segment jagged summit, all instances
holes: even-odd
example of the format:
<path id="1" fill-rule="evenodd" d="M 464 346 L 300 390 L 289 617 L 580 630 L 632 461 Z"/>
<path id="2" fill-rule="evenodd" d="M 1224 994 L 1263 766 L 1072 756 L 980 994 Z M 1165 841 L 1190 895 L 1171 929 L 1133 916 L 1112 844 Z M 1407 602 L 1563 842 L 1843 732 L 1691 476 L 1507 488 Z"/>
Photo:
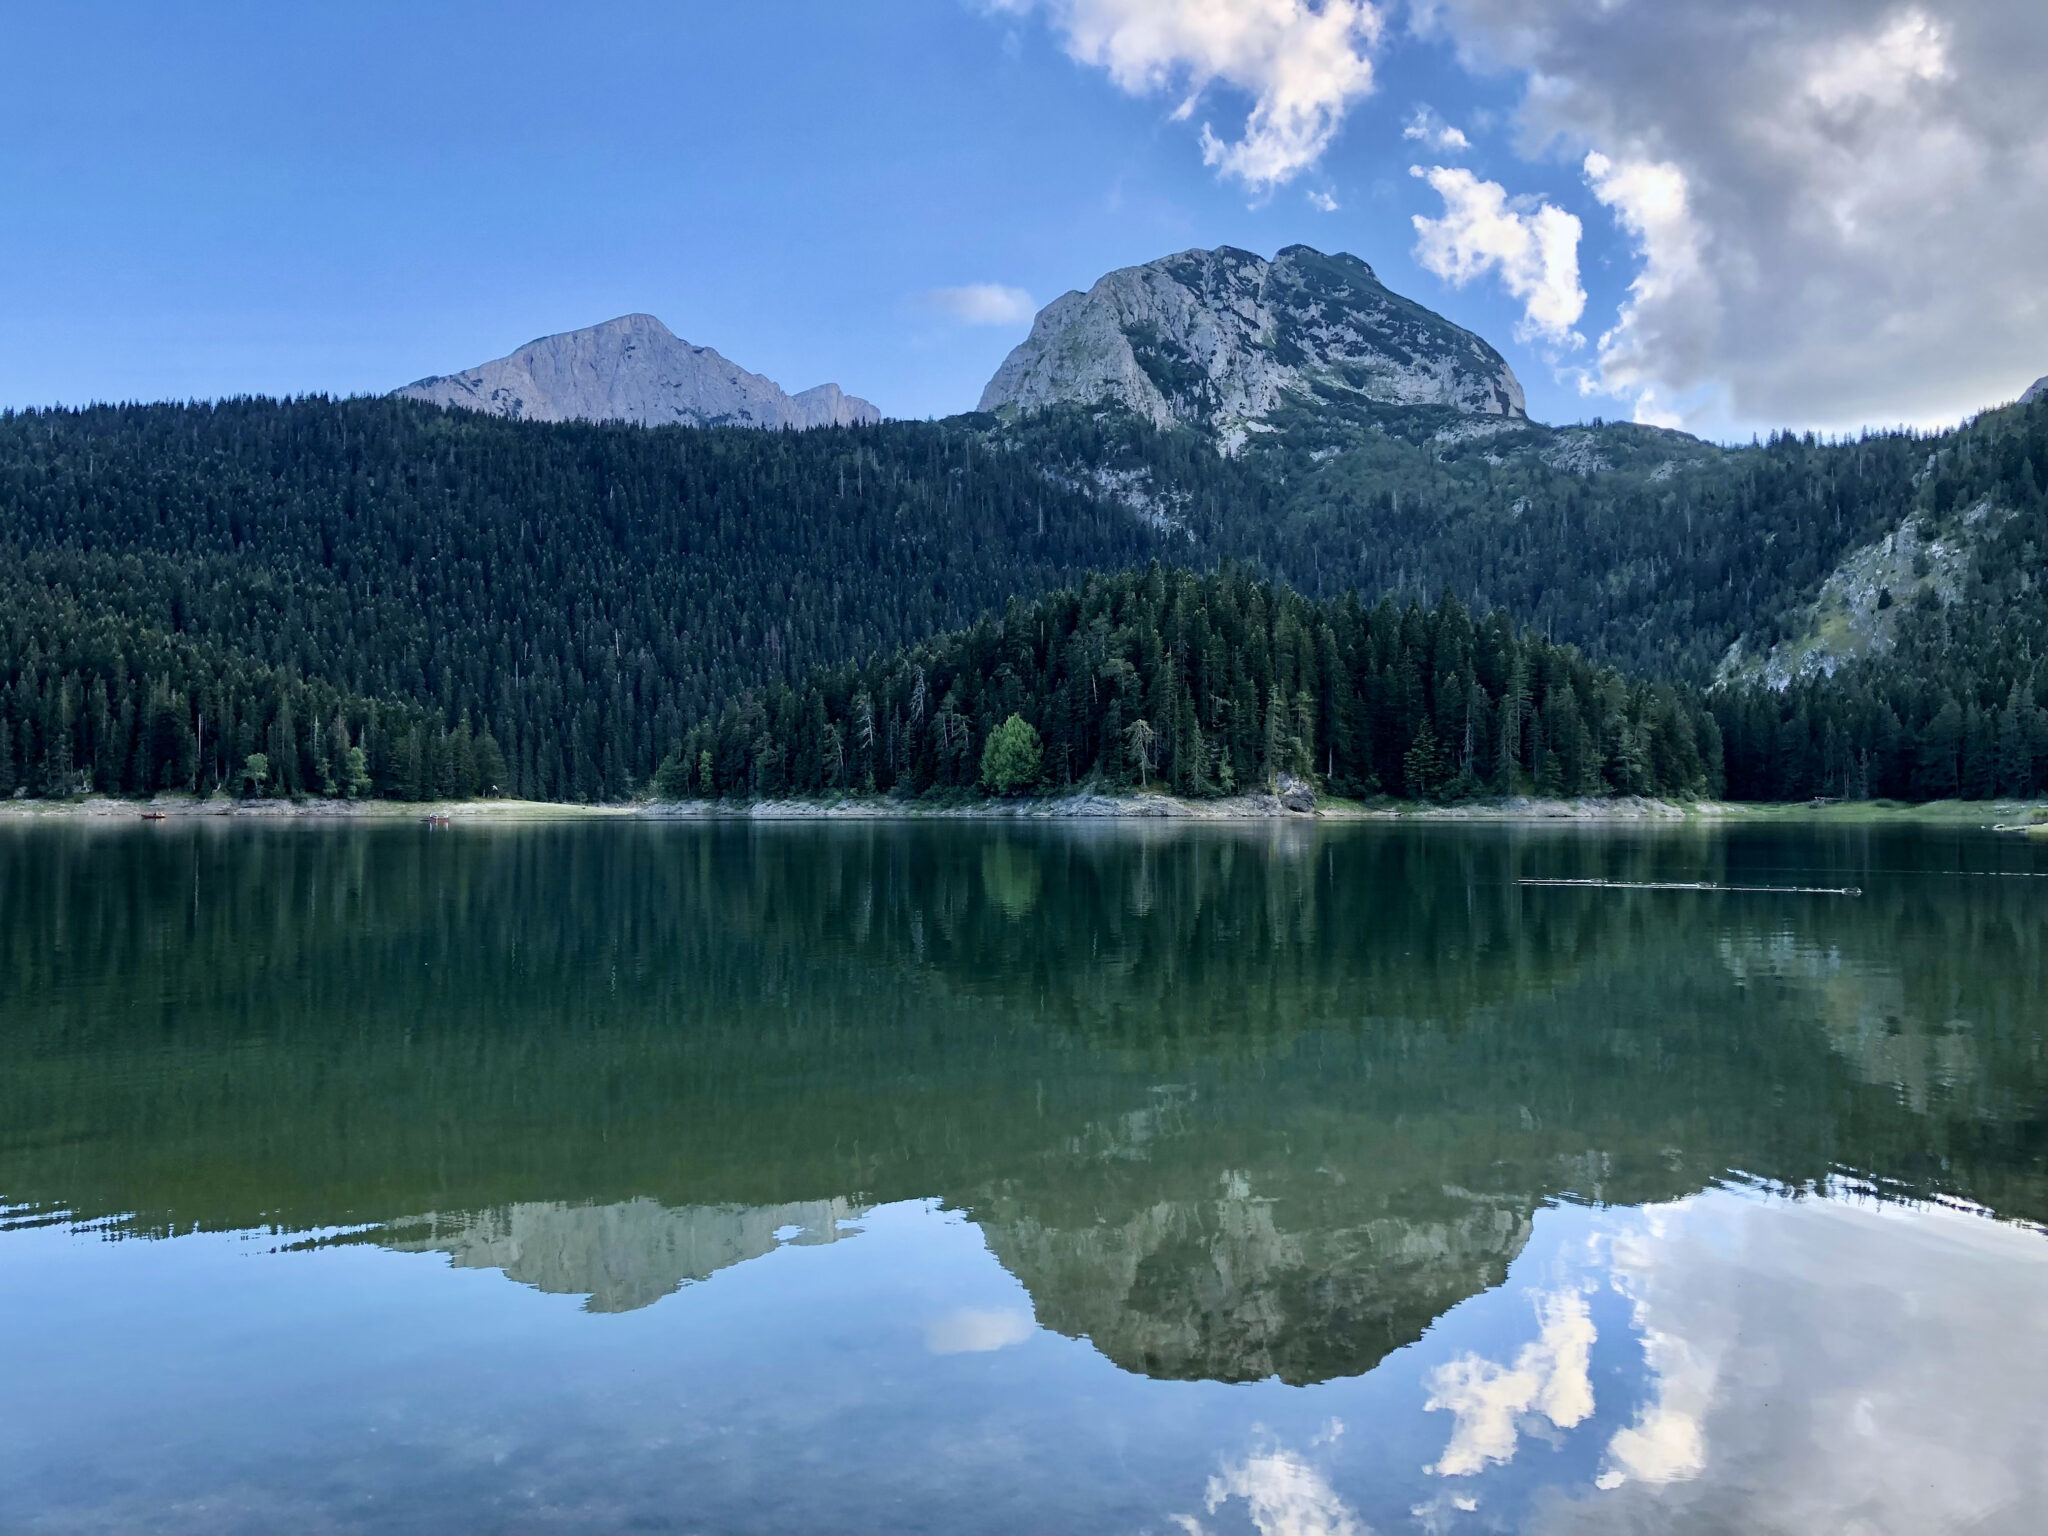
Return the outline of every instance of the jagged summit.
<path id="1" fill-rule="evenodd" d="M 2020 396 L 2019 404 L 2030 404 L 2048 397 L 2048 375 L 2037 380 Z"/>
<path id="2" fill-rule="evenodd" d="M 791 396 L 772 380 L 741 368 L 711 348 L 695 346 L 675 336 L 657 317 L 632 313 L 585 329 L 540 338 L 503 357 L 460 373 L 423 379 L 395 391 L 399 396 L 534 421 L 615 420 L 647 425 L 738 426 L 765 428 L 796 428 L 875 423 L 881 419 L 879 409 L 826 383 Z"/>
<path id="3" fill-rule="evenodd" d="M 1069 291 L 1039 312 L 1029 337 L 1008 356 L 982 394 L 980 409 L 1010 414 L 1066 403 L 1118 402 L 1162 427 L 1182 423 L 1214 434 L 1225 451 L 1235 451 L 1288 398 L 1404 406 L 1429 405 L 1508 420 L 1526 419 L 1523 391 L 1506 361 L 1484 340 L 1386 288 L 1365 261 L 1347 254 L 1326 255 L 1303 244 L 1282 249 L 1271 262 L 1240 249 L 1193 250 L 1110 273 L 1085 293 Z"/>

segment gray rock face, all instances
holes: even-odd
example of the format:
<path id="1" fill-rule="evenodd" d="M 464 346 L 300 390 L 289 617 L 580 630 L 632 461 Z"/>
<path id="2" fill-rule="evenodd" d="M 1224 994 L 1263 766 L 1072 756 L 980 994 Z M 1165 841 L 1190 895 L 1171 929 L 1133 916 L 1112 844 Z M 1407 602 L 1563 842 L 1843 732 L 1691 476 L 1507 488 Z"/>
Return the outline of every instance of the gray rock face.
<path id="1" fill-rule="evenodd" d="M 1008 356 L 982 394 L 981 410 L 1015 414 L 1064 403 L 1118 402 L 1159 426 L 1188 425 L 1212 433 L 1226 452 L 1235 452 L 1287 401 L 1446 406 L 1463 413 L 1513 420 L 1526 419 L 1523 391 L 1506 361 L 1484 340 L 1385 288 L 1365 261 L 1296 245 L 1269 261 L 1235 248 L 1188 252 L 1108 274 L 1086 293 L 1069 292 L 1039 312 L 1029 337 Z"/>
<path id="2" fill-rule="evenodd" d="M 1316 794 L 1312 785 L 1291 775 L 1280 774 L 1277 783 L 1277 800 L 1284 811 L 1302 814 L 1312 814 L 1316 809 Z"/>
<path id="3" fill-rule="evenodd" d="M 2024 404 L 2030 404 L 2048 397 L 2048 375 L 2036 381 L 2021 395 L 2019 403 Z"/>
<path id="4" fill-rule="evenodd" d="M 877 423 L 880 410 L 828 383 L 789 396 L 773 381 L 737 366 L 714 350 L 684 342 L 652 315 L 632 314 L 581 330 L 540 338 L 504 357 L 461 373 L 420 380 L 395 392 L 399 396 L 534 421 L 625 421 L 644 425 L 739 426 L 763 428 L 803 428 Z"/>

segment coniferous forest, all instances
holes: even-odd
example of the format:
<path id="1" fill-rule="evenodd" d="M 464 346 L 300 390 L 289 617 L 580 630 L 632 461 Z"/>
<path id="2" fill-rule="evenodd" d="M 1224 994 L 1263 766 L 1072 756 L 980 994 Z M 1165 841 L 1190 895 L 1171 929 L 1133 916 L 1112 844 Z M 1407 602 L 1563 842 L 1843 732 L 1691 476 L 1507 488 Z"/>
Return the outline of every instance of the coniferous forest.
<path id="1" fill-rule="evenodd" d="M 91 785 L 121 792 L 242 785 L 250 753 L 268 758 L 269 788 L 291 793 L 349 787 L 347 751 L 363 753 L 364 793 L 419 798 L 476 790 L 587 802 L 632 793 L 693 720 L 742 688 L 841 656 L 866 654 L 969 622 L 1017 590 L 1039 590 L 1145 557 L 1155 539 L 1128 515 L 976 453 L 976 435 L 941 424 L 804 433 L 527 425 L 379 399 L 35 412 L 0 419 L 0 780 L 46 794 Z"/>
<path id="2" fill-rule="evenodd" d="M 1034 783 L 1159 783 L 1214 794 L 1286 771 L 1349 794 L 1714 792 L 1755 799 L 2035 794 L 2048 785 L 2048 598 L 2039 569 L 2048 538 L 2048 402 L 1991 412 L 1950 435 L 1879 434 L 1837 444 L 1787 436 L 1736 451 L 1631 426 L 1578 430 L 1602 460 L 1482 451 L 1421 410 L 1336 426 L 1321 418 L 1289 424 L 1234 460 L 1191 432 L 1158 432 L 1110 412 L 1057 411 L 1008 425 L 986 416 L 797 433 L 515 422 L 388 399 L 310 399 L 21 412 L 0 417 L 0 795 L 181 789 L 431 798 L 479 793 L 591 801 L 643 792 L 660 764 L 669 783 L 735 794 L 865 785 L 914 791 L 976 784 L 991 731 L 1017 714 L 1040 739 Z M 1812 628 L 1815 591 L 1843 556 L 1908 525 L 1951 554 L 1955 579 L 1902 601 L 1892 644 L 1868 658 L 1776 688 L 1714 672 L 1732 644 L 1754 655 Z"/>
<path id="3" fill-rule="evenodd" d="M 1441 799 L 1514 792 L 1687 796 L 1720 793 L 1723 757 L 1718 725 L 1694 691 L 1629 681 L 1494 615 L 1476 624 L 1459 602 L 1362 605 L 1355 595 L 1315 603 L 1233 568 L 1204 576 L 1154 566 L 1008 607 L 1002 616 L 865 666 L 822 670 L 803 684 L 751 692 L 690 733 L 656 775 L 657 793 L 764 796 L 845 791 L 923 793 L 936 788 L 1065 788 L 1088 781 L 1213 796 L 1299 777 L 1341 794 Z M 1014 765 L 1001 761 L 1007 724 L 1028 754 Z"/>

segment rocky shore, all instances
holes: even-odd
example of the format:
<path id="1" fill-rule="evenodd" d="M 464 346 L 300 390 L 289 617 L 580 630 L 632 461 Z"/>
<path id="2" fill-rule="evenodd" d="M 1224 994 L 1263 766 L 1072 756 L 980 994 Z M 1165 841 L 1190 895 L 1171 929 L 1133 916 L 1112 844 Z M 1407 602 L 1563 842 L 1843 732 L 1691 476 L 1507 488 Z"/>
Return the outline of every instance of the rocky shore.
<path id="1" fill-rule="evenodd" d="M 1520 797 L 1450 806 L 1355 802 L 1320 798 L 1303 785 L 1278 792 L 1196 800 L 1149 792 L 1114 794 L 1083 792 L 1063 796 L 978 801 L 949 807 L 877 798 L 656 802 L 636 807 L 638 816 L 684 820 L 742 819 L 769 821 L 834 819 L 1139 820 L 1229 821 L 1274 820 L 1392 821 L 1421 819 L 1480 820 L 1674 821 L 1704 815 L 1725 815 L 1730 808 L 1711 803 L 1687 805 L 1642 798 L 1549 800 Z"/>
<path id="2" fill-rule="evenodd" d="M 2048 826 L 2016 826 L 2041 808 L 2030 802 L 1942 802 L 1920 806 L 1887 803 L 1764 805 L 1703 801 L 1682 803 L 1642 797 L 1551 799 L 1519 796 L 1446 805 L 1352 801 L 1319 796 L 1305 783 L 1284 780 L 1276 792 L 1192 800 L 1149 790 L 1108 793 L 1090 789 L 1062 795 L 940 802 L 853 795 L 831 798 L 659 801 L 649 799 L 598 805 L 496 799 L 422 803 L 304 798 L 296 800 L 166 794 L 146 800 L 99 796 L 62 800 L 14 799 L 0 802 L 0 821 L 77 820 L 108 824 L 138 820 L 215 821 L 341 820 L 380 823 L 515 823 L 584 820 L 803 822 L 834 820 L 1298 822 L 1491 822 L 1668 823 L 1757 819 L 1900 820 L 1978 826 L 2048 835 Z"/>

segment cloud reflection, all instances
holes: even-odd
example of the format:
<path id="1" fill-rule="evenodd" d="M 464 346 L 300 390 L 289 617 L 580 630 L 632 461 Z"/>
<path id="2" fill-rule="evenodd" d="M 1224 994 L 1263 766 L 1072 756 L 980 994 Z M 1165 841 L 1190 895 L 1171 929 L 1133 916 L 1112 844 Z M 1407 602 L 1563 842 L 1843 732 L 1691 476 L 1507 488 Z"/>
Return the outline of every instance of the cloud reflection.
<path id="1" fill-rule="evenodd" d="M 1326 1477 L 1298 1454 L 1280 1447 L 1252 1453 L 1209 1479 L 1204 1508 L 1212 1518 L 1235 1499 L 1245 1503 L 1245 1513 L 1260 1536 L 1370 1536 L 1370 1529 L 1332 1488 Z M 1171 1517 L 1186 1536 L 1207 1536 L 1207 1529 L 1197 1517 L 1183 1514 Z"/>
<path id="2" fill-rule="evenodd" d="M 1470 1476 L 1513 1457 L 1518 1439 L 1518 1418 L 1538 1411 L 1559 1429 L 1573 1428 L 1593 1413 L 1594 1397 L 1589 1375 L 1590 1351 L 1597 1336 L 1584 1297 L 1575 1289 L 1539 1293 L 1535 1299 L 1540 1328 L 1538 1338 L 1522 1348 L 1510 1368 L 1469 1352 L 1435 1369 L 1430 1376 L 1431 1395 L 1423 1406 L 1428 1410 L 1450 1409 L 1457 1420 L 1443 1456 L 1427 1470 L 1442 1476 Z"/>
<path id="3" fill-rule="evenodd" d="M 1838 1188 L 1825 1197 L 1763 1197 L 1722 1190 L 1633 1215 L 1612 1228 L 1609 1283 L 1630 1300 L 1647 1370 L 1646 1395 L 1633 1420 L 1610 1437 L 1592 1491 L 1551 1502 L 1533 1529 L 1576 1533 L 1695 1529 L 1913 1536 L 1937 1531 L 2035 1531 L 2048 1494 L 2048 1419 L 2040 1410 L 2048 1366 L 2048 1246 L 2037 1231 L 1935 1206 L 1886 1205 Z"/>
<path id="4" fill-rule="evenodd" d="M 1033 1334 L 1035 1324 L 1030 1314 L 1018 1308 L 961 1308 L 934 1320 L 926 1329 L 927 1348 L 935 1355 L 993 1352 L 1023 1342 Z"/>

